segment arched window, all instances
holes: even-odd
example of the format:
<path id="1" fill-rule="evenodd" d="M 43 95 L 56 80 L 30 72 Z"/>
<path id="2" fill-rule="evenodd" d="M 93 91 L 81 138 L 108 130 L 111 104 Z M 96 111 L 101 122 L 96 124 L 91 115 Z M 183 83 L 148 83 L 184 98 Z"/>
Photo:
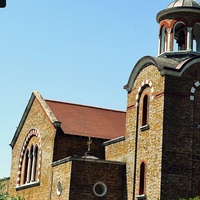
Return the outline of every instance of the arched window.
<path id="1" fill-rule="evenodd" d="M 143 99 L 143 103 L 142 116 L 142 126 L 143 126 L 147 125 L 148 121 L 148 109 L 149 105 L 148 107 L 149 102 L 148 104 L 149 100 L 149 99 L 148 95 L 145 95 Z"/>
<path id="2" fill-rule="evenodd" d="M 182 22 L 177 22 L 174 27 L 174 51 L 176 51 L 185 50 L 186 48 L 186 37 L 187 39 L 186 32 L 186 27 L 184 23 Z M 177 45 L 175 44 L 176 42 L 177 44 Z"/>
<path id="3" fill-rule="evenodd" d="M 34 147 L 33 156 L 32 170 L 31 177 L 31 181 L 34 182 L 36 181 L 36 174 L 38 159 L 38 146 L 37 145 Z"/>
<path id="4" fill-rule="evenodd" d="M 193 51 L 200 52 L 200 34 L 199 36 L 200 28 L 200 24 L 198 23 L 196 23 L 193 28 Z"/>
<path id="5" fill-rule="evenodd" d="M 41 150 L 39 151 L 40 147 L 41 148 L 38 144 L 40 144 L 40 139 L 39 135 L 35 129 L 33 129 L 28 133 L 26 138 L 25 138 L 21 153 L 20 154 L 20 160 L 19 164 L 18 175 L 17 186 L 20 186 L 25 184 L 29 184 L 39 182 L 40 174 L 40 167 L 39 169 L 40 163 L 39 163 L 41 159 L 39 156 L 41 157 Z"/>
<path id="6" fill-rule="evenodd" d="M 38 159 L 37 157 L 38 153 L 38 149 L 37 144 L 35 147 L 34 144 L 32 144 L 30 149 L 30 151 L 28 147 L 26 151 L 26 152 L 23 158 L 23 165 L 21 174 L 23 174 L 23 179 L 22 184 L 27 184 L 33 182 L 37 181 L 36 180 L 36 171 Z"/>
<path id="7" fill-rule="evenodd" d="M 166 51 L 166 30 L 165 26 L 162 26 L 160 33 L 161 33 L 160 36 L 160 53 L 162 53 Z"/>
<path id="8" fill-rule="evenodd" d="M 27 173 L 28 167 L 27 168 L 28 164 L 28 162 L 29 158 L 28 160 L 29 153 L 29 149 L 27 148 L 25 152 L 24 159 L 23 158 L 22 172 L 21 177 L 22 175 L 22 184 L 26 184 L 27 177 Z"/>
<path id="9" fill-rule="evenodd" d="M 145 194 L 145 164 L 143 161 L 140 166 L 140 175 L 139 179 L 140 177 L 139 182 L 139 195 Z"/>

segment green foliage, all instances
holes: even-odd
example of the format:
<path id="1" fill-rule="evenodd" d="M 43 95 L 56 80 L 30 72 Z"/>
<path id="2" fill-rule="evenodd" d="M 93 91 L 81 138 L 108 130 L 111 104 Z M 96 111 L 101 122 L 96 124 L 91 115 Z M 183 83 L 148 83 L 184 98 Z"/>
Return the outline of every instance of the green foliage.
<path id="1" fill-rule="evenodd" d="M 1 183 L 0 184 L 0 200 L 24 200 L 24 198 L 18 196 L 18 197 L 9 196 L 8 192 L 5 191 L 5 185 Z"/>
<path id="2" fill-rule="evenodd" d="M 200 200 L 200 197 L 198 196 L 197 196 L 193 198 L 189 198 L 188 200 Z M 182 198 L 178 199 L 181 200 L 186 200 L 188 199 Z"/>

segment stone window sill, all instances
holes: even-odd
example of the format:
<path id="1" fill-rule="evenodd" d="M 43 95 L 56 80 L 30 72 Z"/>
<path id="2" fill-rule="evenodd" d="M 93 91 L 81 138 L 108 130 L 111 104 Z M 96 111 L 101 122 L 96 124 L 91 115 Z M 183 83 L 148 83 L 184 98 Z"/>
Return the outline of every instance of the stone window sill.
<path id="1" fill-rule="evenodd" d="M 146 199 L 146 195 L 144 194 L 140 195 L 137 195 L 136 198 L 137 200 L 141 200 Z"/>
<path id="2" fill-rule="evenodd" d="M 41 185 L 40 184 L 40 182 L 33 182 L 25 184 L 15 187 L 17 188 L 14 188 L 18 191 L 19 190 L 23 190 L 24 189 L 33 187 Z"/>
<path id="3" fill-rule="evenodd" d="M 149 125 L 147 124 L 148 125 L 141 126 L 140 129 L 142 131 L 148 130 L 149 129 Z"/>

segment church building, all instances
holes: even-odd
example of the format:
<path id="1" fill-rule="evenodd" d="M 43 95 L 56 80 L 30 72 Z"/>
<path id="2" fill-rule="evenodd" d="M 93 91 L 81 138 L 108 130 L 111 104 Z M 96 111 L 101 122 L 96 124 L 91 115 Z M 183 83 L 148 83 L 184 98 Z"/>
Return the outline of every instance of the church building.
<path id="1" fill-rule="evenodd" d="M 125 112 L 113 110 L 44 99 L 39 92 L 33 92 L 11 142 L 12 152 L 12 160 L 10 178 L 5 180 L 8 192 L 14 196 L 20 196 L 28 200 L 76 200 L 80 199 L 89 200 L 177 200 L 181 198 L 188 198 L 200 195 L 200 59 L 200 3 L 195 0 L 175 0 L 157 14 L 156 19 L 159 25 L 158 50 L 158 56 L 144 56 L 136 63 L 124 88 L 127 92 L 127 108 Z"/>

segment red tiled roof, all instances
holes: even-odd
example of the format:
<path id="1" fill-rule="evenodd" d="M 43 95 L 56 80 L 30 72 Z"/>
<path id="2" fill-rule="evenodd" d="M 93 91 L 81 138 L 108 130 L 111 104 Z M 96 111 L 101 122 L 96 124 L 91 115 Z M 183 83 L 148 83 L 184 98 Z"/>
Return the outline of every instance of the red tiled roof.
<path id="1" fill-rule="evenodd" d="M 61 122 L 61 127 L 64 133 L 68 134 L 84 136 L 89 136 L 98 138 L 109 139 L 113 139 L 125 135 L 125 112 L 121 111 L 112 110 L 93 107 L 75 104 L 61 102 L 48 100 L 45 100 L 47 104 L 57 119 L 57 120 Z"/>

